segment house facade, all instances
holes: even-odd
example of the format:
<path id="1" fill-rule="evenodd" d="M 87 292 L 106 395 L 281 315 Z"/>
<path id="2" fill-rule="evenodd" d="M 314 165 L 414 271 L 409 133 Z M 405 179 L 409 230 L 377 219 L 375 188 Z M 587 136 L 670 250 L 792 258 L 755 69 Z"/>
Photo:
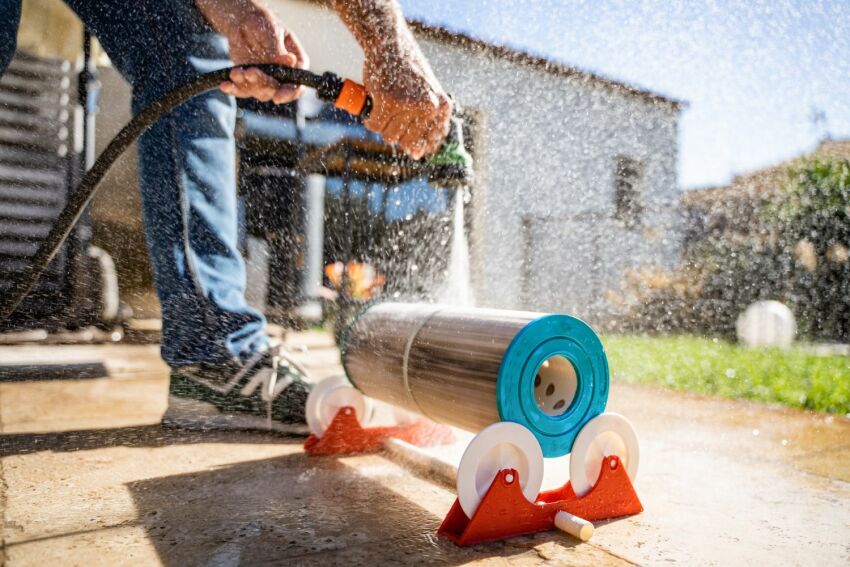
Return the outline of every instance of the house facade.
<path id="1" fill-rule="evenodd" d="M 476 156 L 482 177 L 473 190 L 471 232 L 473 279 L 478 302 L 485 305 L 572 313 L 593 319 L 606 312 L 605 291 L 618 288 L 624 270 L 634 265 L 665 264 L 675 260 L 677 246 L 675 205 L 677 197 L 676 157 L 679 104 L 660 96 L 513 51 L 491 47 L 465 37 L 417 25 L 419 39 L 445 86 L 467 107 L 474 110 L 482 122 Z"/>

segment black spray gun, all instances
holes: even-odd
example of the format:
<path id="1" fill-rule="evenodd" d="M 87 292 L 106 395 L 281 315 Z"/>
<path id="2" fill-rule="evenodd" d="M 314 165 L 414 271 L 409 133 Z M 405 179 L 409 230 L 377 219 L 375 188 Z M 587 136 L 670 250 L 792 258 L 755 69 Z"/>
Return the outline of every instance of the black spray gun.
<path id="1" fill-rule="evenodd" d="M 6 295 L 0 299 L 0 321 L 6 320 L 34 286 L 92 199 L 108 171 L 114 163 L 138 137 L 162 116 L 193 97 L 218 87 L 220 83 L 229 80 L 230 73 L 236 66 L 201 75 L 192 81 L 167 93 L 138 114 L 117 134 L 83 177 L 77 189 L 71 193 L 68 201 L 28 266 L 18 276 Z M 356 116 L 367 117 L 372 108 L 372 101 L 361 84 L 348 80 L 344 80 L 332 73 L 316 74 L 309 71 L 274 64 L 241 65 L 239 68 L 258 68 L 281 83 L 302 85 L 315 89 L 319 98 Z M 466 184 L 471 177 L 472 159 L 464 145 L 462 122 L 457 108 L 451 120 L 451 128 L 445 141 L 437 152 L 427 159 L 429 179 L 445 187 L 456 187 Z"/>

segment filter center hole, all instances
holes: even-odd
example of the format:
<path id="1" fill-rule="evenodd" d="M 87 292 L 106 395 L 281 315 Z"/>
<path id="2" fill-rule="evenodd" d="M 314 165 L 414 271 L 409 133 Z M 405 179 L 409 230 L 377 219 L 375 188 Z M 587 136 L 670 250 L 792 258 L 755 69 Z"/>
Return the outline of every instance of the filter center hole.
<path id="1" fill-rule="evenodd" d="M 538 369 L 534 382 L 534 394 L 536 403 L 542 412 L 550 416 L 558 416 L 564 414 L 571 405 L 576 393 L 578 381 L 576 371 L 573 365 L 565 356 L 555 355 L 544 361 Z"/>

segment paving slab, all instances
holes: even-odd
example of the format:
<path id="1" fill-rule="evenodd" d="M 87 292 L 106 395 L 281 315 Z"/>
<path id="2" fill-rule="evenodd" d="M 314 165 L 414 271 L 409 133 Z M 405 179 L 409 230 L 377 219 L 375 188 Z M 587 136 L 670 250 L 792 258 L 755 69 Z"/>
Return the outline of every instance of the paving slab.
<path id="1" fill-rule="evenodd" d="M 0 346 L 0 434 L 78 430 L 157 424 L 167 407 L 167 386 L 169 370 L 160 358 L 158 345 L 108 345 L 36 345 Z"/>
<path id="2" fill-rule="evenodd" d="M 571 558 L 572 564 L 629 564 L 596 547 L 582 546 L 560 534 L 545 534 L 472 549 L 460 549 L 434 535 L 443 514 L 454 501 L 450 490 L 416 476 L 380 455 L 311 458 L 302 453 L 300 440 L 245 433 L 213 432 L 196 433 L 155 427 L 140 429 L 31 436 L 7 444 L 2 464 L 6 491 L 4 536 L 6 559 L 9 566 L 62 564 L 101 565 L 143 564 L 188 565 L 286 564 L 290 565 L 415 564 L 428 563 L 459 564 L 490 559 L 496 564 L 538 564 L 549 558 Z"/>
<path id="3" fill-rule="evenodd" d="M 388 454 L 342 457 L 306 457 L 301 448 L 302 439 L 270 433 L 223 431 L 196 431 L 158 425 L 107 430 L 25 433 L 3 436 L 0 451 L 3 559 L 10 565 L 236 565 L 240 564 L 327 565 L 389 564 L 578 565 L 680 564 L 691 565 L 847 565 L 850 561 L 850 422 L 844 418 L 614 383 L 609 408 L 632 419 L 641 437 L 641 466 L 635 485 L 646 509 L 640 516 L 599 523 L 591 543 L 581 543 L 555 531 L 462 550 L 436 535 L 436 529 L 455 498 L 451 488 L 403 467 Z M 299 353 L 330 374 L 340 370 L 330 360 L 333 347 L 311 334 Z M 547 482 L 550 486 L 567 480 L 568 458 L 547 462 Z M 455 463 L 462 451 L 462 444 L 431 451 Z M 99 409 L 120 423 L 120 410 Z M 84 358 L 95 359 L 99 347 L 88 347 Z M 18 412 L 26 410 L 27 396 L 20 396 Z M 164 379 L 156 396 L 166 392 Z"/>

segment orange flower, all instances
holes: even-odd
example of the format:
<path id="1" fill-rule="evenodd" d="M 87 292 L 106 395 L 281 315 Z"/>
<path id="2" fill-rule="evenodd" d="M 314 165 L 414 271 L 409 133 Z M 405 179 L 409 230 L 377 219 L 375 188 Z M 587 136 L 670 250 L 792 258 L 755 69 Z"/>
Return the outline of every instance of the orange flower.
<path id="1" fill-rule="evenodd" d="M 352 261 L 347 264 L 346 270 L 348 294 L 353 298 L 360 300 L 368 300 L 379 293 L 385 284 L 385 277 L 377 272 L 374 267 L 369 264 Z M 338 261 L 327 265 L 324 271 L 326 276 L 337 291 L 342 291 L 343 263 Z"/>

